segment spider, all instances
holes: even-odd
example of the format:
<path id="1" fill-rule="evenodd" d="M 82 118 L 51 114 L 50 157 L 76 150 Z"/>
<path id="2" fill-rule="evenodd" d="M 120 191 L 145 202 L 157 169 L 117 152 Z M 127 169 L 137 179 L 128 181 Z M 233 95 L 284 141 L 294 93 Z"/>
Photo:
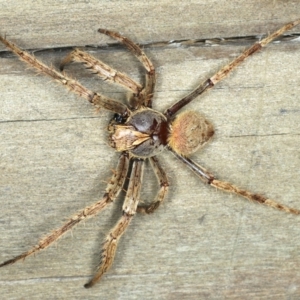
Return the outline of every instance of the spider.
<path id="1" fill-rule="evenodd" d="M 4 44 L 22 60 L 41 73 L 46 74 L 68 88 L 73 92 L 86 99 L 98 109 L 102 108 L 114 112 L 114 116 L 108 125 L 109 139 L 110 146 L 120 153 L 118 164 L 106 188 L 103 198 L 74 215 L 60 227 L 41 239 L 36 246 L 21 254 L 0 264 L 1 267 L 14 263 L 47 247 L 86 218 L 94 216 L 100 212 L 116 199 L 123 187 L 129 172 L 130 174 L 129 182 L 122 210 L 122 215 L 105 239 L 101 255 L 101 263 L 92 279 L 84 286 L 88 288 L 94 285 L 110 267 L 113 262 L 118 242 L 134 216 L 137 212 L 148 214 L 153 213 L 161 204 L 167 195 L 169 184 L 166 174 L 156 156 L 164 149 L 168 150 L 193 171 L 203 182 L 221 190 L 239 195 L 251 201 L 264 204 L 282 211 L 298 215 L 300 210 L 288 207 L 263 196 L 237 187 L 230 183 L 218 180 L 208 171 L 190 159 L 189 156 L 203 146 L 210 140 L 214 133 L 213 125 L 197 112 L 193 111 L 185 111 L 177 115 L 178 111 L 200 95 L 213 87 L 246 59 L 276 38 L 300 23 L 300 19 L 285 25 L 270 35 L 253 45 L 230 63 L 217 72 L 198 86 L 189 94 L 162 113 L 152 109 L 152 98 L 155 86 L 156 78 L 154 66 L 146 55 L 137 44 L 116 32 L 103 29 L 97 30 L 121 43 L 141 62 L 146 71 L 145 86 L 141 85 L 124 74 L 119 72 L 88 54 L 78 49 L 73 50 L 61 63 L 59 70 L 63 71 L 64 67 L 73 62 L 81 62 L 104 80 L 118 84 L 129 90 L 132 94 L 127 105 L 87 89 L 77 81 L 70 78 L 65 74 L 45 65 L 27 52 L 22 50 L 4 37 L 0 37 L 0 41 Z M 159 189 L 155 198 L 151 204 L 139 204 L 139 200 L 145 163 L 146 159 L 149 160 L 159 183 Z"/>

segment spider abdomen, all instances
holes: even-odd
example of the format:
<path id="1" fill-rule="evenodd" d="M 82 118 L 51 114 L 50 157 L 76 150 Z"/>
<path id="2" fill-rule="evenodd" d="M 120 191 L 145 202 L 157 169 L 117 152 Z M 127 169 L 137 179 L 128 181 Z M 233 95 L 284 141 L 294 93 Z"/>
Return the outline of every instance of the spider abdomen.
<path id="1" fill-rule="evenodd" d="M 180 114 L 175 118 L 171 124 L 170 129 L 170 133 L 168 138 L 168 142 L 169 146 L 177 153 L 184 156 L 188 156 L 196 151 L 206 143 L 213 136 L 214 132 L 213 125 L 200 114 L 194 111 L 185 111 Z"/>
<path id="2" fill-rule="evenodd" d="M 118 151 L 128 151 L 133 155 L 137 157 L 150 157 L 155 155 L 162 151 L 167 144 L 168 141 L 169 129 L 167 118 L 162 114 L 149 108 L 143 108 L 133 112 L 131 116 L 126 121 L 124 124 L 118 124 L 113 121 L 110 124 L 108 129 L 110 133 L 109 139 L 110 145 Z"/>

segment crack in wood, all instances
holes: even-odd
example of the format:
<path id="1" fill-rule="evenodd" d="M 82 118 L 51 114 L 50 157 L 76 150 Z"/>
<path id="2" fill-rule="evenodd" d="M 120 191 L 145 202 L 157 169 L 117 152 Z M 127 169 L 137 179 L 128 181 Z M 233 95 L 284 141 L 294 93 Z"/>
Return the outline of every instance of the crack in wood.
<path id="1" fill-rule="evenodd" d="M 257 35 L 241 36 L 219 38 L 191 39 L 179 39 L 167 41 L 155 41 L 148 43 L 143 43 L 137 44 L 142 48 L 174 48 L 174 46 L 179 47 L 209 47 L 219 45 L 227 46 L 225 45 L 243 46 L 252 44 L 256 41 L 260 40 L 267 35 L 266 34 Z M 117 50 L 121 50 L 125 49 L 121 44 L 117 43 L 104 43 L 106 44 L 98 45 L 89 44 L 82 46 L 74 45 L 70 46 L 45 48 L 24 48 L 24 50 L 34 53 L 47 52 L 55 52 L 70 51 L 77 47 L 84 50 L 106 50 L 110 49 Z M 277 38 L 275 42 L 289 42 L 294 40 L 300 37 L 300 33 L 291 33 Z M 11 52 L 3 49 L 0 53 L 0 58 L 6 58 L 15 56 Z"/>

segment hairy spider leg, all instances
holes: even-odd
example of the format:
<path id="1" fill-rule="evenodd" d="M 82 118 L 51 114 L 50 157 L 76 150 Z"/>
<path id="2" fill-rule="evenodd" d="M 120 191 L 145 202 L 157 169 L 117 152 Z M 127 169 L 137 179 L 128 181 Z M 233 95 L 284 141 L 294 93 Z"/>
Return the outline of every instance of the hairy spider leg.
<path id="1" fill-rule="evenodd" d="M 98 108 L 103 108 L 112 111 L 126 117 L 130 113 L 126 105 L 122 103 L 99 94 L 89 90 L 83 86 L 77 81 L 68 77 L 64 74 L 57 71 L 52 67 L 47 66 L 38 60 L 32 55 L 16 46 L 16 45 L 4 38 L 5 37 L 0 36 L 0 41 L 4 44 L 13 52 L 23 61 L 28 64 L 42 74 L 46 74 L 55 80 L 68 88 L 69 90 L 86 99 Z"/>
<path id="2" fill-rule="evenodd" d="M 149 214 L 154 212 L 160 205 L 164 200 L 166 197 L 168 192 L 169 184 L 166 174 L 161 165 L 159 162 L 158 158 L 155 156 L 149 158 L 149 160 L 156 176 L 160 187 L 158 192 L 153 202 L 149 205 L 143 204 L 138 205 L 137 210 L 138 211 L 136 212 Z"/>
<path id="3" fill-rule="evenodd" d="M 128 187 L 122 209 L 122 216 L 114 227 L 109 233 L 106 238 L 103 245 L 101 259 L 101 263 L 93 278 L 88 283 L 83 286 L 87 288 L 92 287 L 95 283 L 99 281 L 104 273 L 110 268 L 112 264 L 114 259 L 117 246 L 120 238 L 123 234 L 127 228 L 132 218 L 136 212 L 141 190 L 144 167 L 144 159 L 133 158 L 133 163 Z"/>
<path id="4" fill-rule="evenodd" d="M 73 62 L 77 62 L 84 63 L 85 67 L 93 72 L 93 74 L 97 74 L 102 80 L 112 82 L 120 85 L 124 87 L 130 91 L 135 94 L 139 94 L 143 88 L 140 84 L 136 82 L 127 75 L 116 70 L 112 68 L 108 65 L 97 59 L 91 55 L 79 49 L 75 49 L 64 58 L 60 65 L 60 70 L 63 71 L 64 67 L 68 64 Z"/>
<path id="5" fill-rule="evenodd" d="M 268 36 L 264 39 L 256 43 L 246 50 L 240 55 L 230 63 L 222 68 L 216 73 L 211 77 L 206 80 L 202 83 L 194 90 L 189 94 L 174 104 L 166 110 L 164 114 L 169 118 L 172 118 L 178 111 L 197 97 L 202 94 L 209 89 L 213 87 L 219 82 L 225 78 L 229 73 L 243 62 L 247 58 L 258 51 L 276 38 L 283 34 L 285 32 L 300 24 L 300 19 L 293 22 L 291 22 L 285 25 L 278 30 Z"/>
<path id="6" fill-rule="evenodd" d="M 137 95 L 135 101 L 138 104 L 142 103 L 145 107 L 152 107 L 152 99 L 155 87 L 156 79 L 155 68 L 150 60 L 137 44 L 136 44 L 128 38 L 121 35 L 117 32 L 99 28 L 98 31 L 99 32 L 111 37 L 111 38 L 115 39 L 125 45 L 138 59 L 142 64 L 147 71 L 146 75 L 146 79 L 145 86 L 140 95 Z"/>
<path id="7" fill-rule="evenodd" d="M 63 235 L 70 230 L 76 225 L 87 218 L 94 216 L 100 212 L 110 203 L 114 201 L 121 191 L 125 181 L 129 166 L 129 158 L 127 153 L 123 152 L 120 156 L 116 171 L 111 178 L 106 188 L 105 194 L 102 199 L 92 205 L 88 206 L 78 213 L 74 215 L 61 227 L 53 231 L 48 235 L 40 240 L 36 246 L 29 250 L 15 257 L 0 264 L 0 268 L 1 267 L 14 263 L 20 260 L 24 260 L 26 257 L 46 248 L 59 239 Z"/>
<path id="8" fill-rule="evenodd" d="M 240 188 L 228 182 L 218 180 L 210 173 L 204 168 L 190 159 L 182 156 L 178 154 L 174 151 L 170 149 L 171 152 L 181 161 L 186 165 L 204 182 L 223 191 L 236 194 L 245 198 L 251 201 L 269 206 L 274 208 L 278 210 L 297 215 L 300 214 L 300 210 L 288 207 L 268 198 L 263 196 Z"/>

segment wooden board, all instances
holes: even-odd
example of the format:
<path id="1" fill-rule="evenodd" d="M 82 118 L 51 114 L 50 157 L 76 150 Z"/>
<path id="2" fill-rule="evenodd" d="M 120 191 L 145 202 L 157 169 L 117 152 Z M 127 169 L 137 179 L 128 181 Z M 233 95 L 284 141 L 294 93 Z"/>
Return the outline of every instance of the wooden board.
<path id="1" fill-rule="evenodd" d="M 120 216 L 123 194 L 114 205 L 93 219 L 88 220 L 47 250 L 18 264 L 0 269 L 0 290 L 2 299 L 225 299 L 297 299 L 300 295 L 300 225 L 299 217 L 254 204 L 204 185 L 167 151 L 160 156 L 171 183 L 170 192 L 163 206 L 152 216 L 137 215 L 119 245 L 114 265 L 97 286 L 86 291 L 83 287 L 97 267 L 102 242 L 106 234 Z M 47 50 L 34 52 L 38 58 L 56 67 L 67 52 L 64 47 L 102 45 L 115 42 L 97 33 L 98 27 L 116 30 L 145 46 L 145 51 L 156 67 L 158 74 L 154 108 L 163 111 L 236 56 L 254 41 L 244 38 L 250 36 L 260 37 L 299 17 L 300 3 L 293 1 L 191 1 L 184 4 L 180 1 L 166 1 L 143 3 L 139 1 L 21 1 L 6 1 L 0 0 L 0 32 L 23 48 Z M 0 197 L 1 209 L 0 262 L 19 254 L 35 244 L 39 238 L 58 226 L 75 212 L 99 199 L 117 162 L 117 154 L 107 145 L 105 129 L 112 115 L 103 111 L 96 115 L 89 104 L 70 93 L 44 76 L 39 76 L 0 46 L 0 168 Z M 299 38 L 292 37 L 272 44 L 246 62 L 228 78 L 190 105 L 190 109 L 201 111 L 214 124 L 216 131 L 213 141 L 197 154 L 192 157 L 220 178 L 245 188 L 268 196 L 290 206 L 300 208 L 300 151 L 300 45 Z M 88 48 L 93 55 L 138 80 L 143 81 L 143 71 L 138 61 L 124 49 L 114 46 L 101 49 Z M 65 70 L 86 86 L 110 97 L 125 101 L 126 93 L 123 89 L 103 82 L 78 65 L 72 65 Z M 144 179 L 142 200 L 151 201 L 157 190 L 156 180 L 149 170 Z M 232 38 L 221 43 L 215 38 Z M 300 26 L 290 32 L 300 33 Z M 186 39 L 207 41 L 197 43 Z"/>

